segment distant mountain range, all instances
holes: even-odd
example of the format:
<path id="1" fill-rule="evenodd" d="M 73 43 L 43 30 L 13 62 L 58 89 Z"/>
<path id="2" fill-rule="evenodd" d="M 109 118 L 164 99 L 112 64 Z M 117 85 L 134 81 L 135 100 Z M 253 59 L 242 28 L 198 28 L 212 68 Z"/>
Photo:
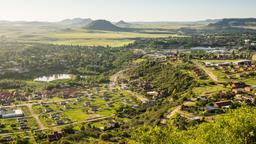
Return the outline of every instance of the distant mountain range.
<path id="1" fill-rule="evenodd" d="M 207 29 L 223 29 L 232 28 L 249 29 L 245 26 L 256 26 L 256 18 L 241 18 L 211 19 L 199 21 L 189 22 L 133 22 L 129 22 L 129 23 L 122 20 L 118 22 L 114 23 L 111 22 L 106 20 L 93 20 L 89 18 L 75 18 L 73 19 L 67 19 L 57 22 L 51 22 L 29 21 L 0 21 L 0 26 L 17 26 L 21 27 L 23 26 L 27 27 L 48 28 L 52 28 L 53 30 L 58 28 L 66 30 L 71 30 L 74 28 L 82 28 L 94 30 L 115 31 L 123 31 L 128 32 L 132 31 L 141 32 L 141 31 L 146 29 L 151 31 L 157 29 L 161 31 L 169 31 L 170 28 L 175 28 L 177 25 L 183 27 L 181 28 L 186 28 L 190 29 L 199 25 L 203 26 Z"/>
<path id="2" fill-rule="evenodd" d="M 208 26 L 223 27 L 232 27 L 247 26 L 256 26 L 256 18 L 233 18 L 231 19 L 223 19 L 215 23 L 208 24 L 210 25 Z"/>
<path id="3" fill-rule="evenodd" d="M 73 19 L 66 19 L 59 22 L 58 23 L 63 25 L 74 26 L 83 26 L 87 25 L 93 21 L 92 19 L 88 18 L 82 19 L 84 18 L 75 18 Z"/>
<path id="4" fill-rule="evenodd" d="M 122 28 L 129 28 L 132 24 L 126 22 L 122 20 L 118 22 L 115 24 L 115 25 Z"/>

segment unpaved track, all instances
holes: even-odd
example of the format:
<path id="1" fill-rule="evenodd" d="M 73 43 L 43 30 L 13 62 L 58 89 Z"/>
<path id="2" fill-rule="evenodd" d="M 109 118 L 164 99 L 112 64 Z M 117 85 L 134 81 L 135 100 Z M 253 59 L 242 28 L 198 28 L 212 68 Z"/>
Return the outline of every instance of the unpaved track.
<path id="1" fill-rule="evenodd" d="M 118 72 L 110 77 L 110 82 L 109 87 L 112 88 L 116 88 L 122 90 L 123 90 L 130 95 L 135 97 L 143 103 L 147 103 L 149 100 L 149 99 L 142 95 L 137 93 L 130 90 L 126 90 L 122 89 L 120 85 L 119 85 L 117 81 L 118 81 L 118 78 L 122 76 L 125 71 L 130 70 L 128 69 L 124 69 L 126 70 L 122 70 Z"/>
<path id="2" fill-rule="evenodd" d="M 27 106 L 29 110 L 32 117 L 34 117 L 38 125 L 40 130 L 44 130 L 47 129 L 43 124 L 39 118 L 39 115 L 34 112 L 32 106 L 32 104 L 28 104 Z"/>
<path id="3" fill-rule="evenodd" d="M 199 68 L 203 70 L 204 70 L 204 71 L 214 82 L 218 82 L 219 83 L 220 82 L 215 74 L 214 74 L 204 66 L 198 62 L 194 60 L 193 59 L 193 63 Z"/>

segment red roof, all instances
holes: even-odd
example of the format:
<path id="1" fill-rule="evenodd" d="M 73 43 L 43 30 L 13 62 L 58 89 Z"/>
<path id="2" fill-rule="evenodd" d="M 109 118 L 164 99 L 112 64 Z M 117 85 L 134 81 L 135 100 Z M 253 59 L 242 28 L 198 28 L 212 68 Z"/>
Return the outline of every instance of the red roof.
<path id="1" fill-rule="evenodd" d="M 232 103 L 232 102 L 228 100 L 229 101 L 225 101 L 215 102 L 215 106 L 220 107 L 230 106 Z"/>

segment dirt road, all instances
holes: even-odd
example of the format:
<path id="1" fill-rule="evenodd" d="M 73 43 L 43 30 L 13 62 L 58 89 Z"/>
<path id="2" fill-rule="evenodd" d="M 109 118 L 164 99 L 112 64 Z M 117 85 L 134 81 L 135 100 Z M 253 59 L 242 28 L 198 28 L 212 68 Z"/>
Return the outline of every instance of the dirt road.
<path id="1" fill-rule="evenodd" d="M 122 89 L 121 87 L 118 83 L 118 78 L 122 76 L 122 74 L 126 71 L 130 69 L 126 69 L 121 71 L 120 71 L 117 73 L 111 76 L 110 81 L 109 87 L 112 88 L 116 88 L 124 91 L 130 95 L 135 97 L 143 103 L 147 103 L 149 101 L 148 98 L 147 98 L 144 96 L 135 92 L 131 91 L 132 90 Z"/>
<path id="2" fill-rule="evenodd" d="M 197 67 L 201 69 L 215 82 L 220 82 L 215 74 L 214 74 L 204 66 L 198 62 L 194 60 L 193 61 L 193 62 Z"/>
<path id="3" fill-rule="evenodd" d="M 170 119 L 172 117 L 176 114 L 180 112 L 181 108 L 181 106 L 177 106 L 174 110 L 167 115 L 166 118 Z"/>
<path id="4" fill-rule="evenodd" d="M 28 104 L 27 106 L 32 117 L 34 117 L 39 127 L 39 130 L 43 130 L 47 129 L 43 124 L 39 118 L 39 115 L 34 112 L 32 106 L 32 104 Z"/>

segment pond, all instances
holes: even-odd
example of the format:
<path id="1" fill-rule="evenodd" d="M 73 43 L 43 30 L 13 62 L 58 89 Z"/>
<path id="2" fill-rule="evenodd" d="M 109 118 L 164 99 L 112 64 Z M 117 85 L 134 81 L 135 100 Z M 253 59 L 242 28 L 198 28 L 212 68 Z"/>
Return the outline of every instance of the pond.
<path id="1" fill-rule="evenodd" d="M 34 80 L 34 81 L 43 82 L 49 82 L 57 80 L 70 79 L 74 76 L 70 74 L 56 74 L 49 76 L 45 76 L 39 77 L 35 79 Z"/>

